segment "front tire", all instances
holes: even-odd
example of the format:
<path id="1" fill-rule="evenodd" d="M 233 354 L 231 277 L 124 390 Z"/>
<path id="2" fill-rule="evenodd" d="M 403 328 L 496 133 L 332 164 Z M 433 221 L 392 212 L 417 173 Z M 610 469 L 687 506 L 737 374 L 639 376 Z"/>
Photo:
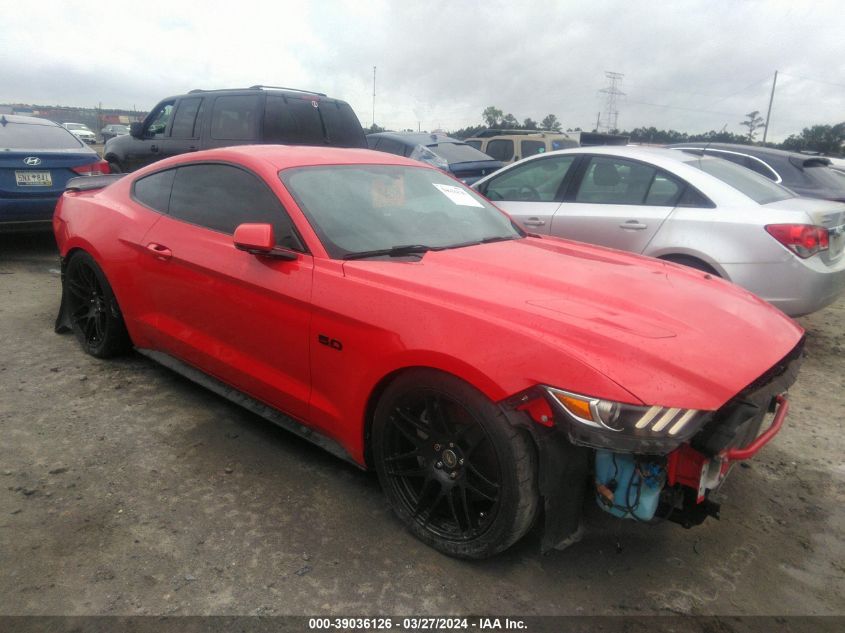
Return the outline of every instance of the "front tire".
<path id="1" fill-rule="evenodd" d="M 87 253 L 79 251 L 72 256 L 65 271 L 64 286 L 67 313 L 69 317 L 72 330 L 85 351 L 92 356 L 99 358 L 107 358 L 127 352 L 132 346 L 115 296 L 104 274 L 93 258 Z"/>
<path id="2" fill-rule="evenodd" d="M 509 424 L 501 410 L 471 386 L 452 376 L 431 370 L 419 369 L 402 374 L 388 386 L 376 407 L 373 428 L 373 457 L 381 484 L 394 511 L 416 537 L 443 553 L 462 558 L 484 558 L 505 550 L 529 531 L 537 515 L 539 504 L 536 449 L 527 434 Z"/>

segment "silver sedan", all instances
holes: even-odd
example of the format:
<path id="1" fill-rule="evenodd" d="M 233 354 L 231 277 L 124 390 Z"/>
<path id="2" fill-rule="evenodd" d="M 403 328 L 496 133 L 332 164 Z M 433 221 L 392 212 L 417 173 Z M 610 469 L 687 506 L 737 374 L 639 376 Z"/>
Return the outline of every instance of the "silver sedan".
<path id="1" fill-rule="evenodd" d="M 510 165 L 472 185 L 508 213 L 526 230 L 631 251 L 697 268 L 739 284 L 793 316 L 814 312 L 833 302 L 845 289 L 845 204 L 801 197 L 752 171 L 719 158 L 701 157 L 674 150 L 643 147 L 588 147 L 541 154 Z"/>

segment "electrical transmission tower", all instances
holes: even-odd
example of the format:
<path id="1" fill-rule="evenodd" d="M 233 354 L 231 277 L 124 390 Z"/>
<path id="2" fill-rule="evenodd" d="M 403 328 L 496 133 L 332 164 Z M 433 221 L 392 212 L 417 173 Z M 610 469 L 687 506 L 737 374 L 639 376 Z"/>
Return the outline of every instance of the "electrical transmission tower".
<path id="1" fill-rule="evenodd" d="M 604 121 L 601 127 L 607 132 L 618 129 L 618 116 L 617 99 L 625 95 L 625 93 L 618 89 L 618 84 L 622 81 L 624 74 L 610 71 L 606 71 L 605 75 L 609 82 L 608 87 L 599 91 L 606 95 Z"/>

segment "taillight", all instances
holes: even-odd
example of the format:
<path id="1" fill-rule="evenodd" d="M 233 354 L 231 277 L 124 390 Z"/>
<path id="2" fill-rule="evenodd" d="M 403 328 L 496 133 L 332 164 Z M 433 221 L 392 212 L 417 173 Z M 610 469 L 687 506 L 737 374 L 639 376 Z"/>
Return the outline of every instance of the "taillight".
<path id="1" fill-rule="evenodd" d="M 92 163 L 71 168 L 71 170 L 80 175 L 89 176 L 101 175 L 110 173 L 109 163 L 104 160 L 99 160 L 99 161 Z"/>
<path id="2" fill-rule="evenodd" d="M 764 226 L 767 232 L 796 255 L 802 258 L 808 258 L 829 248 L 829 233 L 827 228 L 813 225 L 795 224 L 775 224 Z"/>

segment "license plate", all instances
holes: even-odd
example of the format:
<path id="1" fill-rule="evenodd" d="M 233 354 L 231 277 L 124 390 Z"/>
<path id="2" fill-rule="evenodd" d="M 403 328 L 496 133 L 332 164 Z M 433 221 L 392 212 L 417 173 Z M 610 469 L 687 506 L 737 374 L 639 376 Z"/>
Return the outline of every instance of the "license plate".
<path id="1" fill-rule="evenodd" d="M 17 186 L 25 187 L 34 186 L 52 186 L 51 172 L 47 171 L 15 171 L 16 182 Z"/>

